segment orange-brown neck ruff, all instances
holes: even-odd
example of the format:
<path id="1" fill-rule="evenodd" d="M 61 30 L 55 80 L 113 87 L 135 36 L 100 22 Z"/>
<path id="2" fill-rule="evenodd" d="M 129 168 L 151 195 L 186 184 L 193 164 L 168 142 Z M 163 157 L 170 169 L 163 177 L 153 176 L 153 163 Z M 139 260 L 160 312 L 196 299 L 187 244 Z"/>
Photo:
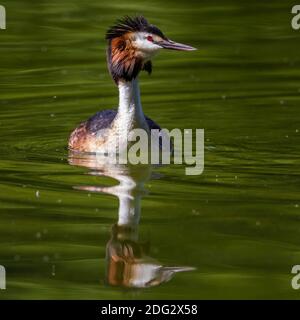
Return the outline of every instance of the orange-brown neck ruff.
<path id="1" fill-rule="evenodd" d="M 141 70 L 146 70 L 150 75 L 152 68 L 151 61 L 144 62 L 142 57 L 137 54 L 137 49 L 132 45 L 131 37 L 133 37 L 133 33 L 130 32 L 119 37 L 114 38 L 109 41 L 109 45 L 107 53 L 108 67 L 111 75 L 117 84 L 120 80 L 131 81 L 136 78 Z"/>

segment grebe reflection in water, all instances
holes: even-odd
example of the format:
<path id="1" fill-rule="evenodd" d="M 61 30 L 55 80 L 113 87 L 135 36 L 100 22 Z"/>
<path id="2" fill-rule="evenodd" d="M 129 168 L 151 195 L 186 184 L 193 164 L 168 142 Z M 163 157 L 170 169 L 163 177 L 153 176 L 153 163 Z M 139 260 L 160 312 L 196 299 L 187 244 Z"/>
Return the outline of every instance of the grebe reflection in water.
<path id="1" fill-rule="evenodd" d="M 119 286 L 133 288 L 143 288 L 155 286 L 168 281 L 178 272 L 195 270 L 191 267 L 181 266 L 165 266 L 155 259 L 149 256 L 149 245 L 139 241 L 138 229 L 141 212 L 141 198 L 146 192 L 144 185 L 151 177 L 152 171 L 152 167 L 149 165 L 132 166 L 128 165 L 117 165 L 102 161 L 99 162 L 99 157 L 91 154 L 80 155 L 76 154 L 70 154 L 69 161 L 70 165 L 83 166 L 89 168 L 92 175 L 111 177 L 120 183 L 114 186 L 77 186 L 74 188 L 85 191 L 105 193 L 113 195 L 119 199 L 118 220 L 116 224 L 112 226 L 111 238 L 107 244 L 106 249 L 106 262 L 107 270 L 106 279 L 108 284 L 115 286 Z"/>

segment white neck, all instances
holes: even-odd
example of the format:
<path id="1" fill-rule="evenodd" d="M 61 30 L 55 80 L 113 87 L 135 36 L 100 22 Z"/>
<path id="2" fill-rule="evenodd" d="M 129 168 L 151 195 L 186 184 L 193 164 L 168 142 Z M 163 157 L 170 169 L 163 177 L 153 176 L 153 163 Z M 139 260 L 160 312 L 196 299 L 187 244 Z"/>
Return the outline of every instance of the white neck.
<path id="1" fill-rule="evenodd" d="M 118 225 L 120 225 L 137 226 L 139 223 L 140 216 L 141 210 L 141 196 L 139 195 L 132 197 L 131 197 L 127 195 L 120 195 L 119 198 L 119 202 L 118 221 Z"/>
<path id="2" fill-rule="evenodd" d="M 140 98 L 140 92 L 139 88 L 138 79 L 135 79 L 129 82 L 124 81 L 120 81 L 118 85 L 119 91 L 119 102 L 118 113 L 116 118 L 114 122 L 120 134 L 124 134 L 128 135 L 131 130 L 135 128 L 145 128 L 146 122 L 141 103 Z"/>
<path id="3" fill-rule="evenodd" d="M 118 226 L 127 226 L 133 228 L 133 232 L 130 233 L 131 240 L 138 240 L 138 228 L 141 212 L 141 194 L 143 189 L 144 181 L 136 181 L 130 176 L 125 175 L 121 175 L 116 179 L 120 181 L 118 188 L 119 192 L 115 194 L 119 197 Z"/>

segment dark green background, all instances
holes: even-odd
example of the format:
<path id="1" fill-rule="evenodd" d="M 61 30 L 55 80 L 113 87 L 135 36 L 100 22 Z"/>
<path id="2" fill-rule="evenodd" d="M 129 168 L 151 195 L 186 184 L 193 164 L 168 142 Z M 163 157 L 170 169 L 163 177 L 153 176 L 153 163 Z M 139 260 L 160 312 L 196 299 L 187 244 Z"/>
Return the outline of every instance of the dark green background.
<path id="1" fill-rule="evenodd" d="M 91 1 L 68 0 L 36 1 L 1 0 L 7 11 L 7 30 L 0 31 L 0 262 L 7 270 L 7 291 L 0 291 L 0 299 L 17 298 L 97 299 L 238 298 L 300 298 L 300 292 L 291 289 L 291 267 L 300 263 L 299 135 L 300 69 L 300 32 L 291 28 L 291 9 L 294 2 L 284 1 Z M 141 12 L 170 38 L 200 48 L 194 52 L 163 52 L 154 60 L 153 76 L 141 75 L 142 102 L 146 114 L 166 128 L 205 128 L 205 172 L 200 176 L 184 176 L 184 167 L 174 165 L 155 170 L 162 177 L 147 183 L 149 195 L 142 200 L 141 239 L 151 243 L 151 255 L 165 264 L 195 266 L 197 271 L 179 274 L 170 282 L 151 289 L 130 291 L 105 285 L 105 246 L 110 237 L 110 230 L 117 218 L 118 201 L 112 196 L 73 190 L 74 185 L 116 184 L 115 181 L 87 175 L 88 169 L 68 165 L 66 145 L 69 133 L 78 123 L 99 110 L 117 105 L 117 91 L 106 70 L 104 33 L 117 17 Z"/>

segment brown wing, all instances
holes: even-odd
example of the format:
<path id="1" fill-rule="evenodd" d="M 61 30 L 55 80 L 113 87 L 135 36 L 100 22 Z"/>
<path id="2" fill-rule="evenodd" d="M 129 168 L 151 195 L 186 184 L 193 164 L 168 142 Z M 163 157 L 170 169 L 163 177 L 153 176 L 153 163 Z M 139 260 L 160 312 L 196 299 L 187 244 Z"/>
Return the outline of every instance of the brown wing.
<path id="1" fill-rule="evenodd" d="M 81 123 L 71 134 L 70 136 L 68 145 L 69 149 L 78 151 L 83 152 L 91 152 L 91 143 L 97 143 L 97 134 L 100 130 L 109 128 L 115 117 L 118 111 L 115 110 L 104 110 L 97 113 L 86 121 Z M 146 120 L 150 129 L 161 129 L 154 121 L 147 117 L 146 116 Z"/>
<path id="2" fill-rule="evenodd" d="M 87 139 L 88 139 L 88 134 L 86 124 L 87 126 L 87 121 L 86 121 L 82 123 L 71 133 L 69 140 L 68 146 L 70 150 L 84 151 Z"/>

